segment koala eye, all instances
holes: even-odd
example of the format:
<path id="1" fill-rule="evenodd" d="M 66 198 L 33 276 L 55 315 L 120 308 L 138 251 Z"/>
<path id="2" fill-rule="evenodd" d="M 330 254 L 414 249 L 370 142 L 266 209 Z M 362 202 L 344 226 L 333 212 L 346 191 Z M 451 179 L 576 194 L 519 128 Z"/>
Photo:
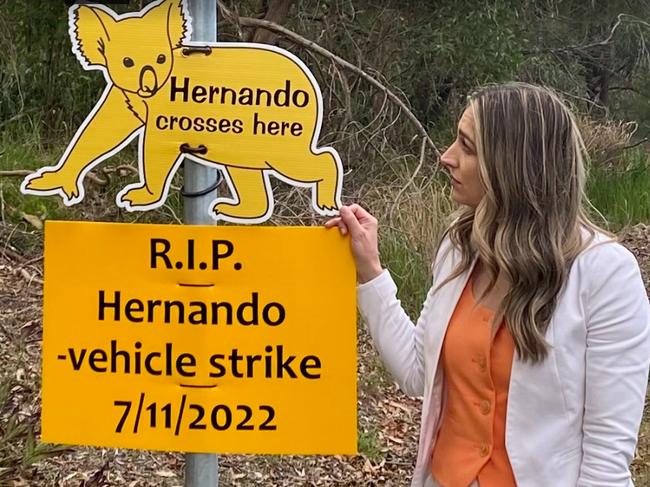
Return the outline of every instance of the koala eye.
<path id="1" fill-rule="evenodd" d="M 166 56 L 163 54 L 159 54 L 157 58 L 157 62 L 158 64 L 162 64 L 165 63 L 166 59 Z"/>
<path id="2" fill-rule="evenodd" d="M 128 68 L 133 67 L 135 63 L 134 62 L 130 57 L 125 57 L 123 60 L 123 62 L 124 66 Z"/>

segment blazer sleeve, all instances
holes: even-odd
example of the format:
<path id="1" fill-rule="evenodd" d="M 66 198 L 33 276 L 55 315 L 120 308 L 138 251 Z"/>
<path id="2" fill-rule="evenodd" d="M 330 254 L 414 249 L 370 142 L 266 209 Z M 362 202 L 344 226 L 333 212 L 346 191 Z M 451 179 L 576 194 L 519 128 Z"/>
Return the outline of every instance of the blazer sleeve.
<path id="1" fill-rule="evenodd" d="M 388 270 L 385 271 L 374 279 L 358 286 L 358 306 L 376 348 L 385 366 L 397 382 L 403 392 L 414 397 L 424 396 L 425 372 L 423 345 L 425 324 L 430 319 L 434 298 L 433 287 L 428 293 L 418 320 L 415 325 L 406 313 L 397 297 L 397 288 Z M 439 249 L 432 269 L 435 276 L 450 256 L 451 247 L 449 241 L 445 239 Z"/>
<path id="2" fill-rule="evenodd" d="M 632 254 L 620 244 L 602 244 L 590 261 L 590 279 L 587 303 L 587 326 L 585 400 L 583 428 L 583 454 L 578 487 L 627 487 L 632 485 L 629 466 L 632 461 L 644 406 L 650 359 L 650 307 L 637 262 Z"/>

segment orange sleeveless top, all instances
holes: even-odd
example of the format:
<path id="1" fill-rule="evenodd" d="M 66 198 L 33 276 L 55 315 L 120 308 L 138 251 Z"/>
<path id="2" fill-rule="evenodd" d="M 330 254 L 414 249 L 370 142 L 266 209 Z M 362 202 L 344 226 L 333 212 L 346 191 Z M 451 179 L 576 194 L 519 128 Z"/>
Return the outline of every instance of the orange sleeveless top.
<path id="1" fill-rule="evenodd" d="M 477 479 L 481 487 L 517 487 L 505 446 L 505 425 L 509 384 L 515 346 L 510 334 L 502 322 L 493 338 L 491 323 L 494 314 L 492 310 L 477 303 L 473 298 L 471 278 L 463 292 L 451 318 L 445 337 L 441 354 L 441 365 L 444 370 L 446 398 L 440 427 L 432 456 L 431 473 L 434 479 L 444 487 L 466 487 Z"/>

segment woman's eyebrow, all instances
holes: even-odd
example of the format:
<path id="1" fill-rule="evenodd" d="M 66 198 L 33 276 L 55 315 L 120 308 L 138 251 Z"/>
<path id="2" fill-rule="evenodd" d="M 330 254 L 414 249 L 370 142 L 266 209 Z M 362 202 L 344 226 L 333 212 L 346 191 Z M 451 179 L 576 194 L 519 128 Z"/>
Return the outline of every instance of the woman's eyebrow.
<path id="1" fill-rule="evenodd" d="M 473 140 L 469 137 L 467 133 L 466 133 L 460 129 L 458 131 L 461 136 L 474 147 L 475 145 Z"/>

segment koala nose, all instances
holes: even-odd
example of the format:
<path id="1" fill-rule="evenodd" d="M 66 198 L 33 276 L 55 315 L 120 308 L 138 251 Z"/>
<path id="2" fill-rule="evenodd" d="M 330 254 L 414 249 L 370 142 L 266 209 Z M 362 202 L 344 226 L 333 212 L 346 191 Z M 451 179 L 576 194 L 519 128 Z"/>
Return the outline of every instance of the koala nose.
<path id="1" fill-rule="evenodd" d="M 146 97 L 153 95 L 156 92 L 158 85 L 156 73 L 154 69 L 149 65 L 145 65 L 141 70 L 140 75 L 138 95 Z"/>

